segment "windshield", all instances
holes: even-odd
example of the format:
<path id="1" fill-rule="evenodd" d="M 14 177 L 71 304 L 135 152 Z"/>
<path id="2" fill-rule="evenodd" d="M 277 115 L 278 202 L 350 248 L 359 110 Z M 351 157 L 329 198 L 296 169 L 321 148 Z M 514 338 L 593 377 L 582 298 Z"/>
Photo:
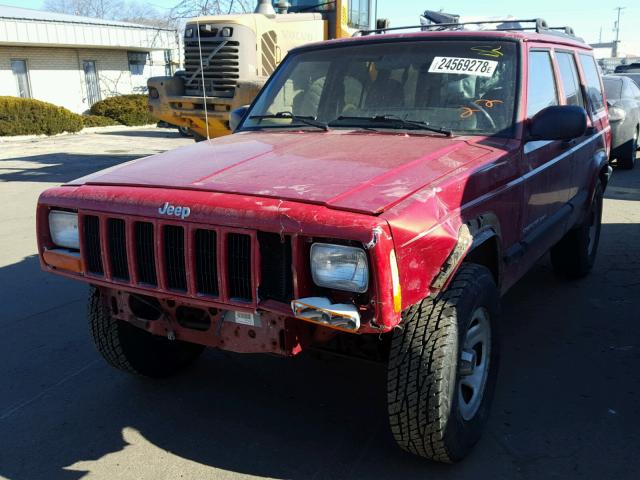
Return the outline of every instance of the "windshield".
<path id="1" fill-rule="evenodd" d="M 307 12 L 318 12 L 331 11 L 335 10 L 335 0 L 332 1 L 328 0 L 289 0 L 289 6 L 288 10 L 290 13 Z M 273 0 L 274 7 L 277 7 L 278 1 Z"/>
<path id="2" fill-rule="evenodd" d="M 334 128 L 371 128 L 406 129 L 407 122 L 381 120 L 402 119 L 457 133 L 485 135 L 510 135 L 514 121 L 517 77 L 516 42 L 433 41 L 370 43 L 303 51 L 290 55 L 260 95 L 243 124 L 244 129 L 309 127 L 299 119 L 315 120 Z"/>

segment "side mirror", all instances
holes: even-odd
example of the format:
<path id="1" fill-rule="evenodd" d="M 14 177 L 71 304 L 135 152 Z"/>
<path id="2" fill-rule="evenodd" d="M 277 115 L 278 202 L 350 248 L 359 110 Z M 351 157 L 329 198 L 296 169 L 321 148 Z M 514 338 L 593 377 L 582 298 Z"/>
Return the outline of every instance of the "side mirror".
<path id="1" fill-rule="evenodd" d="M 587 127 L 587 114 L 584 108 L 576 106 L 551 106 L 544 109 L 537 113 L 529 122 L 529 131 L 528 140 L 570 140 L 584 135 Z"/>
<path id="2" fill-rule="evenodd" d="M 229 119 L 229 126 L 231 131 L 234 132 L 237 128 L 246 114 L 249 109 L 249 105 L 245 105 L 235 109 L 230 112 Z"/>

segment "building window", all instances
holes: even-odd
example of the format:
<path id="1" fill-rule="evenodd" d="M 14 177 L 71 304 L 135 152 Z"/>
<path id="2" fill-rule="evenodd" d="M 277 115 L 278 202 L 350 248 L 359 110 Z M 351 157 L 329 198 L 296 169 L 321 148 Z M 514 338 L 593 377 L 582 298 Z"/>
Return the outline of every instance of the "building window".
<path id="1" fill-rule="evenodd" d="M 11 59 L 11 66 L 16 83 L 19 96 L 23 98 L 31 98 L 31 93 L 26 60 L 22 59 Z"/>
<path id="2" fill-rule="evenodd" d="M 147 62 L 148 56 L 149 54 L 146 52 L 127 52 L 128 56 L 129 68 L 132 75 L 144 75 L 144 68 Z"/>
<path id="3" fill-rule="evenodd" d="M 101 96 L 97 71 L 95 61 L 91 60 L 83 60 L 83 69 L 85 76 L 85 83 L 87 95 L 87 100 L 90 107 L 95 103 L 101 100 Z"/>

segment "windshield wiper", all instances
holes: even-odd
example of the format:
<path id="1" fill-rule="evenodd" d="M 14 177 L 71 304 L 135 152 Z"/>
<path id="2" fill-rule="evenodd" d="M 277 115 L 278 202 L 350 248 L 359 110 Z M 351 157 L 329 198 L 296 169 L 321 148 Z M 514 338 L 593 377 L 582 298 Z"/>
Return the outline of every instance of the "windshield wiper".
<path id="1" fill-rule="evenodd" d="M 393 115 L 377 115 L 375 116 L 340 116 L 332 122 L 329 122 L 329 125 L 337 121 L 350 120 L 365 120 L 371 123 L 398 123 L 403 127 L 407 127 L 429 131 L 442 134 L 448 136 L 452 136 L 452 131 L 443 128 L 430 126 L 428 123 L 417 120 L 406 119 Z"/>
<path id="2" fill-rule="evenodd" d="M 318 121 L 314 117 L 310 116 L 303 116 L 295 115 L 289 111 L 282 111 L 274 114 L 257 115 L 253 115 L 248 118 L 252 119 L 256 119 L 260 120 L 265 119 L 282 119 L 284 118 L 299 122 L 308 125 L 319 128 L 325 131 L 330 131 L 328 124 L 324 122 Z"/>

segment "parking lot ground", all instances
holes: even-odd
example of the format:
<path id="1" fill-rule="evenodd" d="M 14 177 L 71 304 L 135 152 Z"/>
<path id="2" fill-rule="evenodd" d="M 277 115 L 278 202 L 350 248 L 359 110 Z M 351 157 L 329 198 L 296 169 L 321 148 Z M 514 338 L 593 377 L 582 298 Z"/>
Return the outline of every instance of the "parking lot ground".
<path id="1" fill-rule="evenodd" d="M 615 172 L 607 192 L 599 257 L 593 274 L 577 283 L 556 279 L 546 257 L 503 299 L 502 364 L 490 422 L 482 440 L 470 457 L 456 466 L 434 465 L 397 450 L 388 432 L 385 401 L 384 367 L 353 360 L 316 358 L 305 354 L 296 360 L 208 351 L 196 366 L 177 378 L 153 382 L 116 372 L 101 361 L 90 342 L 85 314 L 87 286 L 41 273 L 35 252 L 34 217 L 36 197 L 45 188 L 129 159 L 190 143 L 170 130 L 143 129 L 114 134 L 90 134 L 24 142 L 3 142 L 0 149 L 0 379 L 0 477 L 19 480 L 95 478 L 118 479 L 232 478 L 325 479 L 349 478 L 372 479 L 636 479 L 640 470 L 640 383 L 640 170 Z"/>

